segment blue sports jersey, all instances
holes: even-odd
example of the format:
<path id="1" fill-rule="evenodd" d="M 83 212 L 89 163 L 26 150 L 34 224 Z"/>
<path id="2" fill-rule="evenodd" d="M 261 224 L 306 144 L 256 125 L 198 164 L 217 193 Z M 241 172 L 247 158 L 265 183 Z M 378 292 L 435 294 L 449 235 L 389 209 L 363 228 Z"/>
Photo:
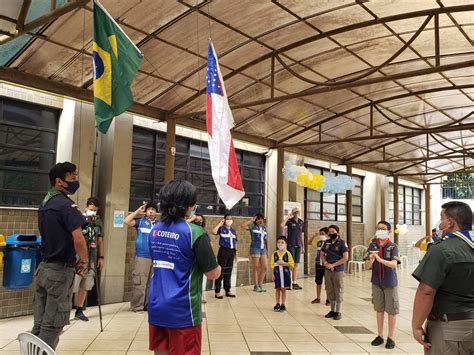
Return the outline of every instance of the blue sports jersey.
<path id="1" fill-rule="evenodd" d="M 149 237 L 150 252 L 153 266 L 153 272 L 150 284 L 148 309 L 149 313 L 149 323 L 158 326 L 169 328 L 181 328 L 195 326 L 201 324 L 201 293 L 203 273 L 198 269 L 193 245 L 201 236 L 205 235 L 205 231 L 199 226 L 181 220 L 172 222 L 166 224 L 160 221 L 156 223 Z"/>
<path id="2" fill-rule="evenodd" d="M 136 256 L 139 257 L 150 258 L 150 253 L 148 243 L 148 238 L 151 231 L 156 221 L 149 220 L 146 216 L 135 220 L 135 226 L 137 230 L 137 238 L 135 243 L 136 245 Z"/>
<path id="3" fill-rule="evenodd" d="M 250 224 L 249 227 L 248 226 L 251 236 L 251 244 L 250 248 L 253 249 L 265 249 L 266 247 L 267 233 L 266 226 L 259 226 L 256 224 Z"/>
<path id="4" fill-rule="evenodd" d="M 223 226 L 222 226 L 218 229 L 219 241 L 219 245 L 226 248 L 232 249 L 236 249 L 237 239 L 237 235 L 236 231 L 232 228 L 228 229 L 227 227 Z"/>

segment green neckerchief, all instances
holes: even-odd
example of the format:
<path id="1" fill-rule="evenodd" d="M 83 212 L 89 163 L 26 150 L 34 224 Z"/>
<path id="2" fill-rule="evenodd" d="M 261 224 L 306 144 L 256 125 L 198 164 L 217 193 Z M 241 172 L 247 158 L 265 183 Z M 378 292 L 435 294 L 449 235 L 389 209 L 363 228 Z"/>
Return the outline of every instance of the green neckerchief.
<path id="1" fill-rule="evenodd" d="M 45 206 L 48 201 L 55 196 L 62 194 L 62 192 L 57 190 L 58 189 L 53 188 L 51 189 L 50 189 L 44 198 L 41 205 L 44 206 Z"/>

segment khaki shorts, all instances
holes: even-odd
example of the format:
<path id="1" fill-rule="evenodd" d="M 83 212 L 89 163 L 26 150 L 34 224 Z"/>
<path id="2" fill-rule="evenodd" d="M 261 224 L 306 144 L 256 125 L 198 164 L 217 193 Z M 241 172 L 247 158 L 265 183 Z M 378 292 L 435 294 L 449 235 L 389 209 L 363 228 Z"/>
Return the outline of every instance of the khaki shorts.
<path id="1" fill-rule="evenodd" d="M 374 306 L 375 311 L 380 312 L 386 312 L 391 315 L 395 315 L 399 313 L 399 304 L 398 291 L 397 287 L 387 287 L 383 288 L 380 286 L 372 284 L 372 302 Z"/>
<path id="2" fill-rule="evenodd" d="M 90 269 L 88 273 L 83 277 L 81 277 L 77 274 L 75 275 L 73 292 L 76 293 L 81 289 L 85 289 L 85 290 L 89 291 L 93 288 L 95 279 L 95 273 L 93 269 Z"/>

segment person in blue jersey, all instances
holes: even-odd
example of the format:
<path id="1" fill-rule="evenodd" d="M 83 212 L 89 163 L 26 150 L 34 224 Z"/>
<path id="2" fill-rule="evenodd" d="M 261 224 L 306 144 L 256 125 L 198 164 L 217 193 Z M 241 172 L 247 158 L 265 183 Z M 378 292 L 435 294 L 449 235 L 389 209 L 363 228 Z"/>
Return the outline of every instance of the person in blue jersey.
<path id="1" fill-rule="evenodd" d="M 149 237 L 149 248 L 152 261 L 153 269 L 150 285 L 148 309 L 149 333 L 149 349 L 158 354 L 180 355 L 185 354 L 201 354 L 201 326 L 202 320 L 201 305 L 203 273 L 210 280 L 216 280 L 221 275 L 221 268 L 218 264 L 212 249 L 208 235 L 202 227 L 185 221 L 193 214 L 196 207 L 197 190 L 190 182 L 182 180 L 173 180 L 164 186 L 159 192 L 160 214 L 160 219 L 154 226 Z"/>
<path id="2" fill-rule="evenodd" d="M 277 250 L 272 255 L 270 261 L 271 268 L 273 271 L 272 278 L 275 284 L 275 296 L 276 304 L 273 308 L 275 312 L 282 312 L 286 310 L 285 301 L 286 303 L 286 289 L 289 289 L 292 285 L 292 270 L 295 265 L 292 255 L 287 249 L 287 238 L 284 236 L 280 236 L 277 240 Z"/>
<path id="3" fill-rule="evenodd" d="M 265 220 L 263 214 L 258 213 L 253 217 L 242 224 L 241 228 L 250 232 L 251 240 L 250 251 L 249 255 L 251 256 L 253 268 L 253 272 L 254 292 L 266 292 L 262 285 L 266 272 L 267 267 L 268 251 L 267 230 L 265 224 Z"/>
<path id="4" fill-rule="evenodd" d="M 135 228 L 137 232 L 137 238 L 135 243 L 136 247 L 135 253 L 134 268 L 132 272 L 132 282 L 133 284 L 130 309 L 134 312 L 143 312 L 146 308 L 146 300 L 148 280 L 151 268 L 151 262 L 148 245 L 148 237 L 151 230 L 156 221 L 157 215 L 157 206 L 155 202 L 151 201 L 143 204 L 135 211 L 131 213 L 125 218 L 124 223 L 129 226 Z M 139 216 L 144 214 L 146 216 Z"/>
<path id="5" fill-rule="evenodd" d="M 234 261 L 236 257 L 237 237 L 237 233 L 233 227 L 232 229 L 233 220 L 231 214 L 225 214 L 223 219 L 219 223 L 212 231 L 213 234 L 219 236 L 219 249 L 217 257 L 218 263 L 221 267 L 222 271 L 221 275 L 215 282 L 215 298 L 219 299 L 223 299 L 223 295 L 221 295 L 222 280 L 225 292 L 225 296 L 234 298 L 236 296 L 230 292 L 231 286 L 231 278 Z"/>

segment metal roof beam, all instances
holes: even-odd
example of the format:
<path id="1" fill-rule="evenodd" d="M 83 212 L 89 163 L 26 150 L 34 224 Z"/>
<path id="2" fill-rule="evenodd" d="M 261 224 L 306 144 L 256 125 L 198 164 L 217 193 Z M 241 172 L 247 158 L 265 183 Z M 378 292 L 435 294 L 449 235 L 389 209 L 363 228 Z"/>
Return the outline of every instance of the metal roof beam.
<path id="1" fill-rule="evenodd" d="M 317 141 L 300 143 L 290 144 L 280 144 L 277 146 L 284 147 L 296 147 L 316 145 L 339 143 L 352 142 L 366 140 L 378 140 L 383 139 L 400 137 L 409 138 L 421 135 L 432 133 L 450 132 L 454 131 L 467 130 L 474 130 L 474 123 L 465 124 L 455 125 L 447 127 L 433 128 L 428 128 L 423 131 L 414 131 L 400 132 L 380 135 L 372 136 L 360 136 L 330 140 Z"/>
<path id="2" fill-rule="evenodd" d="M 0 40 L 0 44 L 4 44 L 21 35 L 28 32 L 33 30 L 36 28 L 46 24 L 51 21 L 69 12 L 82 7 L 90 1 L 88 0 L 71 0 L 64 5 L 49 12 L 42 16 L 26 24 L 23 24 L 21 29 L 18 29 L 18 26 L 20 23 L 21 18 L 19 18 L 17 25 L 17 31 L 16 34 L 10 37 L 5 37 Z M 22 12 L 24 7 L 26 2 L 22 6 Z M 26 13 L 24 16 L 26 17 Z M 22 13 L 19 14 L 22 15 Z"/>
<path id="3" fill-rule="evenodd" d="M 419 17 L 428 16 L 439 14 L 470 11 L 474 10 L 474 4 L 470 4 L 468 5 L 464 5 L 430 9 L 394 15 L 353 24 L 308 37 L 275 50 L 251 61 L 234 70 L 223 77 L 224 81 L 263 61 L 270 59 L 271 57 L 298 47 L 310 43 L 339 34 L 355 30 L 385 23 Z M 205 86 L 178 106 L 176 106 L 169 112 L 175 112 L 205 92 Z"/>
<path id="4" fill-rule="evenodd" d="M 448 154 L 428 157 L 410 158 L 388 159 L 360 161 L 351 161 L 350 164 L 377 164 L 390 163 L 411 162 L 417 162 L 419 163 L 428 161 L 433 160 L 456 159 L 468 157 L 474 157 L 474 153 L 467 153 L 459 154 L 462 152 L 457 152 L 458 154 Z"/>

